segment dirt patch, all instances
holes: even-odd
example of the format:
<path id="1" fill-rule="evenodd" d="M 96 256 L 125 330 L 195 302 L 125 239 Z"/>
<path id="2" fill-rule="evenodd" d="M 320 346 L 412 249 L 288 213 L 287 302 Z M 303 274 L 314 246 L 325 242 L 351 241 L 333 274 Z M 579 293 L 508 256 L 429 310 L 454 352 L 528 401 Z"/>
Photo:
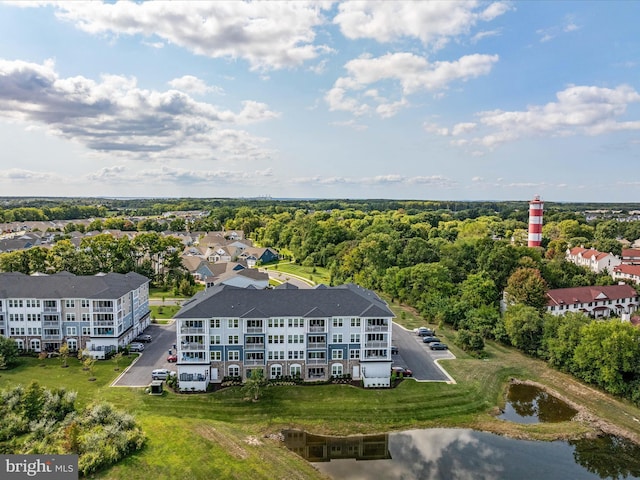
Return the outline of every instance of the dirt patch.
<path id="1" fill-rule="evenodd" d="M 194 429 L 195 432 L 204 438 L 218 444 L 231 455 L 240 459 L 245 459 L 249 457 L 248 452 L 240 445 L 211 426 L 201 425 Z"/>

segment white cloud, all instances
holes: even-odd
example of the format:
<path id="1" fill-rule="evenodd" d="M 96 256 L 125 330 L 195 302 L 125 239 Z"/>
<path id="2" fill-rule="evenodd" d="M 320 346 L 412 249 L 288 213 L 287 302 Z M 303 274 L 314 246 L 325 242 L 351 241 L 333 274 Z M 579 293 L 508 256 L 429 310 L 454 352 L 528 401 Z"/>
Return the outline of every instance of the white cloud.
<path id="1" fill-rule="evenodd" d="M 510 10 L 509 4 L 505 2 L 496 2 L 481 10 L 484 4 L 476 1 L 435 2 L 357 1 L 339 3 L 339 11 L 333 21 L 338 24 L 343 34 L 350 39 L 372 38 L 379 42 L 391 42 L 406 38 L 418 38 L 423 44 L 439 48 L 443 46 L 452 38 L 469 33 L 472 27 L 480 21 L 488 21 Z"/>
<path id="2" fill-rule="evenodd" d="M 352 120 L 331 122 L 330 125 L 332 125 L 342 127 L 347 127 L 357 131 L 364 131 L 368 129 L 367 125 L 357 123 L 355 120 L 351 119 Z"/>
<path id="3" fill-rule="evenodd" d="M 76 142 L 92 150 L 132 159 L 154 160 L 171 158 L 176 159 L 200 158 L 233 160 L 238 159 L 248 160 L 269 157 L 272 153 L 262 147 L 266 139 L 255 137 L 244 131 L 231 127 L 277 118 L 279 114 L 270 110 L 266 104 L 246 100 L 240 112 L 224 110 L 210 104 L 196 101 L 187 94 L 177 90 L 159 91 L 139 89 L 134 78 L 109 75 L 102 76 L 100 83 L 82 76 L 63 78 L 58 76 L 51 61 L 40 64 L 0 59 L 0 116 L 44 128 L 51 134 Z"/>
<path id="4" fill-rule="evenodd" d="M 211 86 L 207 85 L 203 80 L 191 75 L 187 75 L 174 79 L 169 82 L 170 86 L 179 90 L 190 93 L 203 95 L 204 94 L 211 93 L 224 94 L 223 90 L 219 87 Z"/>
<path id="5" fill-rule="evenodd" d="M 322 185 L 347 185 L 376 187 L 377 186 L 388 186 L 393 185 L 400 186 L 404 185 L 408 186 L 413 185 L 429 185 L 439 187 L 450 187 L 456 184 L 456 182 L 446 177 L 440 175 L 428 176 L 406 176 L 398 174 L 388 174 L 369 177 L 343 177 L 339 176 L 327 177 L 318 176 L 293 178 L 290 183 L 297 184 Z"/>
<path id="6" fill-rule="evenodd" d="M 17 2 L 16 5 L 28 7 L 50 4 L 56 8 L 58 17 L 70 22 L 83 31 L 97 35 L 111 34 L 115 36 L 138 35 L 145 37 L 145 43 L 157 44 L 156 39 L 182 47 L 196 54 L 214 58 L 245 59 L 256 70 L 267 70 L 298 66 L 330 50 L 326 45 L 314 45 L 315 35 L 314 29 L 324 23 L 323 12 L 331 6 L 330 2 L 297 1 L 293 2 L 231 1 L 201 2 L 184 0 L 177 3 L 162 1 L 119 1 L 115 3 L 87 2 Z"/>
<path id="7" fill-rule="evenodd" d="M 476 54 L 464 56 L 454 62 L 444 61 L 430 63 L 426 58 L 410 53 L 393 53 L 377 57 L 363 56 L 348 62 L 345 66 L 349 76 L 337 79 L 332 89 L 326 94 L 325 98 L 331 110 L 349 111 L 355 115 L 365 114 L 373 108 L 382 116 L 393 116 L 399 108 L 409 104 L 405 97 L 394 101 L 383 98 L 375 89 L 368 89 L 369 86 L 386 81 L 393 81 L 399 83 L 403 97 L 423 91 L 433 92 L 444 89 L 453 81 L 464 80 L 488 74 L 498 59 L 498 55 L 486 55 Z M 365 103 L 363 98 L 355 98 L 347 94 L 358 91 L 365 91 L 360 97 L 374 98 L 384 107 L 380 110 Z"/>
<path id="8" fill-rule="evenodd" d="M 507 111 L 497 110 L 478 113 L 479 122 L 460 123 L 452 128 L 452 135 L 460 136 L 480 130 L 480 136 L 459 139 L 453 144 L 462 145 L 473 144 L 491 148 L 503 143 L 514 141 L 524 137 L 541 136 L 557 137 L 562 136 L 585 135 L 594 136 L 619 131 L 640 131 L 640 120 L 623 121 L 619 119 L 626 113 L 629 104 L 640 103 L 640 94 L 627 84 L 613 89 L 593 86 L 571 86 L 556 94 L 557 101 L 541 105 L 533 105 L 522 111 Z M 431 126 L 429 131 L 434 131 L 437 126 Z"/>

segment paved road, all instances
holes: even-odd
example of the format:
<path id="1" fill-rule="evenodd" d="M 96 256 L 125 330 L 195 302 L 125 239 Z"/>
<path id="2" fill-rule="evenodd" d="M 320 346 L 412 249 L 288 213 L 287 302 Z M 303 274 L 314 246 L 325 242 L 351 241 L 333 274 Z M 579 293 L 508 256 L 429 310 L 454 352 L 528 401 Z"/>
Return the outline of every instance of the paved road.
<path id="1" fill-rule="evenodd" d="M 162 368 L 167 368 L 171 370 L 176 370 L 175 364 L 166 361 L 169 349 L 173 349 L 173 346 L 176 342 L 176 330 L 175 321 L 168 325 L 150 325 L 143 333 L 152 335 L 153 340 L 149 343 L 145 343 L 145 349 L 134 364 L 119 377 L 113 386 L 140 387 L 148 386 L 151 381 L 151 373 L 153 369 Z"/>
<path id="2" fill-rule="evenodd" d="M 442 358 L 455 358 L 453 354 L 448 351 L 431 351 L 427 344 L 422 343 L 422 338 L 418 336 L 412 331 L 408 331 L 399 325 L 394 323 L 393 326 L 393 344 L 397 346 L 399 350 L 399 355 L 393 355 L 393 365 L 408 368 L 413 372 L 413 377 L 419 381 L 450 381 L 451 379 L 443 372 L 439 366 L 435 364 L 435 360 Z"/>
<path id="3" fill-rule="evenodd" d="M 270 278 L 277 280 L 279 282 L 283 283 L 287 282 L 296 286 L 299 288 L 304 289 L 313 288 L 308 283 L 293 276 L 291 274 L 283 273 L 270 269 L 266 270 L 262 269 L 259 271 L 267 272 Z"/>

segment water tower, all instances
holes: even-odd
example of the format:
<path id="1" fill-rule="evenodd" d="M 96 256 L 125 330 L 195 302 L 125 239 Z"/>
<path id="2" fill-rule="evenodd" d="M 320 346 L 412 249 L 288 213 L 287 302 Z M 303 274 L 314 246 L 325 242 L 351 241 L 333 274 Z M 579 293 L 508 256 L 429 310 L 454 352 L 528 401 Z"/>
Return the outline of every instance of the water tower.
<path id="1" fill-rule="evenodd" d="M 537 247 L 541 246 L 542 236 L 543 214 L 543 206 L 544 204 L 539 195 L 535 195 L 533 200 L 529 202 L 529 215 L 528 238 L 528 247 Z"/>

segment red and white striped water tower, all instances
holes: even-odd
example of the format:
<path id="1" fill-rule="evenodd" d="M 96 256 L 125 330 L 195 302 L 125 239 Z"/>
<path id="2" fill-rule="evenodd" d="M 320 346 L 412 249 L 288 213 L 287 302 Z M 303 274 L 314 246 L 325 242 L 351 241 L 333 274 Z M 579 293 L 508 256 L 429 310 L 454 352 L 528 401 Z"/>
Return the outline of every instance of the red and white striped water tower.
<path id="1" fill-rule="evenodd" d="M 543 206 L 544 204 L 539 195 L 535 195 L 533 200 L 529 202 L 529 215 L 528 238 L 528 247 L 537 247 L 541 246 L 542 236 L 543 214 Z"/>

